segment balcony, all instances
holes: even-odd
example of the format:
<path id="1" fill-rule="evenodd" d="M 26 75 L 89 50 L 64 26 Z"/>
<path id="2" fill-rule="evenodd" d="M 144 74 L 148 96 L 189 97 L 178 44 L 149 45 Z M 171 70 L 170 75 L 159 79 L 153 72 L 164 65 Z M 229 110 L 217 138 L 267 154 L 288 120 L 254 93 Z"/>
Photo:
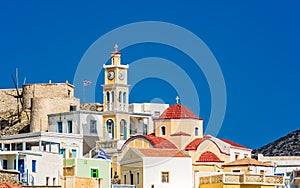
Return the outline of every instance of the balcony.
<path id="1" fill-rule="evenodd" d="M 107 153 L 116 153 L 118 149 L 118 141 L 120 140 L 106 140 L 104 141 L 97 141 L 96 143 L 96 147 L 100 149 L 100 148 L 104 150 L 106 154 Z"/>
<path id="2" fill-rule="evenodd" d="M 250 184 L 255 185 L 253 184 L 260 185 L 273 185 L 280 186 L 284 184 L 283 176 L 260 175 L 254 174 L 240 174 L 224 173 L 226 174 L 215 175 L 203 177 L 200 177 L 200 185 L 203 184 L 214 184 L 218 183 L 229 184 Z"/>

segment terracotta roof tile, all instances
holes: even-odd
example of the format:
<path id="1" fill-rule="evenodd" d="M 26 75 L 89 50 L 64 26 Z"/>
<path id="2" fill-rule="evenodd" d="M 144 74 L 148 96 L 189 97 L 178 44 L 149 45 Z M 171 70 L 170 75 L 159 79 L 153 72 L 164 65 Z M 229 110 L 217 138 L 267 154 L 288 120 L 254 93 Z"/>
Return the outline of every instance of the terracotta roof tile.
<path id="1" fill-rule="evenodd" d="M 137 150 L 145 156 L 148 157 L 186 157 L 180 150 L 176 149 L 165 149 L 149 148 L 136 148 Z"/>
<path id="2" fill-rule="evenodd" d="M 250 158 L 245 158 L 243 159 L 238 160 L 231 162 L 227 163 L 221 166 L 262 166 L 270 167 L 274 166 L 268 163 L 266 163 Z"/>
<path id="3" fill-rule="evenodd" d="M 186 107 L 184 105 L 178 104 L 174 104 L 176 105 L 171 106 L 164 111 L 158 119 L 202 119 L 197 117 L 196 118 L 195 114 Z"/>
<path id="4" fill-rule="evenodd" d="M 178 132 L 177 132 L 173 134 L 170 135 L 172 136 L 191 136 L 191 135 L 185 132 L 181 131 L 180 131 Z"/>
<path id="5" fill-rule="evenodd" d="M 197 138 L 190 142 L 185 148 L 186 151 L 195 150 L 197 150 L 197 147 L 204 141 L 210 138 L 210 137 L 205 135 L 203 138 Z"/>
<path id="6" fill-rule="evenodd" d="M 156 148 L 173 149 L 177 149 L 176 145 L 174 144 L 170 141 L 164 138 L 153 135 L 155 134 L 150 134 L 148 135 L 140 135 L 134 136 L 128 139 L 123 145 L 121 149 L 122 151 L 127 144 L 136 139 L 144 139 L 150 142 L 153 147 Z"/>
<path id="7" fill-rule="evenodd" d="M 22 188 L 22 187 L 15 184 L 13 184 L 9 182 L 2 182 L 4 183 L 0 183 L 0 188 Z"/>
<path id="8" fill-rule="evenodd" d="M 164 138 L 156 136 L 153 134 L 148 134 L 150 135 L 146 135 L 145 138 L 149 140 L 155 149 L 156 148 L 162 148 L 173 149 L 177 149 L 176 145 L 174 144 L 170 141 Z"/>
<path id="9" fill-rule="evenodd" d="M 199 158 L 196 162 L 225 162 L 223 161 L 222 161 L 213 153 L 209 151 L 205 151 L 207 152 L 202 153 Z"/>

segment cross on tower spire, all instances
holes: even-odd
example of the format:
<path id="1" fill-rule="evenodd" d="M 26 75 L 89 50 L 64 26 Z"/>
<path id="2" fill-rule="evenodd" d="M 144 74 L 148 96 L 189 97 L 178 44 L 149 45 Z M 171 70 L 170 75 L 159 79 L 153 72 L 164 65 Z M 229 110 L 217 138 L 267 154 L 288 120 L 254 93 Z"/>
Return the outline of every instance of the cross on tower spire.
<path id="1" fill-rule="evenodd" d="M 118 53 L 118 45 L 116 43 L 114 47 L 116 53 L 117 51 Z"/>
<path id="2" fill-rule="evenodd" d="M 177 95 L 175 99 L 176 100 L 176 104 L 180 103 L 179 102 L 179 98 L 180 99 Z"/>

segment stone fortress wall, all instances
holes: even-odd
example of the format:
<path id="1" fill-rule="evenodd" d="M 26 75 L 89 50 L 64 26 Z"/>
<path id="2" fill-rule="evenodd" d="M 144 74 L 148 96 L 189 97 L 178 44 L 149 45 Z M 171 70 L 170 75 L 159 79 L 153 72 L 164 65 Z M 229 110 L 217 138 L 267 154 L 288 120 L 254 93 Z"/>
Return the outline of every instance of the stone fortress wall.
<path id="1" fill-rule="evenodd" d="M 30 127 L 30 132 L 47 131 L 48 129 L 48 119 L 47 115 L 50 114 L 62 112 L 66 112 L 72 110 L 78 110 L 80 107 L 80 100 L 74 97 L 74 86 L 70 84 L 66 80 L 66 83 L 55 83 L 33 84 L 29 84 L 23 85 L 23 90 L 24 110 L 31 110 Z"/>
<path id="2" fill-rule="evenodd" d="M 0 89 L 0 113 L 9 111 L 10 110 L 17 110 L 17 98 L 13 97 L 16 96 L 17 96 L 17 94 L 16 89 Z M 22 89 L 19 89 L 19 93 L 21 93 Z M 21 109 L 21 106 L 20 107 Z"/>
<path id="3" fill-rule="evenodd" d="M 23 110 L 30 111 L 30 132 L 47 131 L 48 129 L 48 119 L 47 115 L 50 114 L 62 112 L 67 112 L 71 110 L 80 110 L 80 100 L 74 96 L 74 86 L 70 84 L 66 81 L 65 83 L 54 83 L 28 84 L 24 84 L 19 91 L 20 95 L 23 91 L 23 98 L 22 96 L 23 104 Z M 17 99 L 13 96 L 17 96 L 16 89 L 0 89 L 0 113 L 4 113 L 10 110 L 17 110 Z M 19 106 L 21 109 L 21 105 L 19 102 Z"/>

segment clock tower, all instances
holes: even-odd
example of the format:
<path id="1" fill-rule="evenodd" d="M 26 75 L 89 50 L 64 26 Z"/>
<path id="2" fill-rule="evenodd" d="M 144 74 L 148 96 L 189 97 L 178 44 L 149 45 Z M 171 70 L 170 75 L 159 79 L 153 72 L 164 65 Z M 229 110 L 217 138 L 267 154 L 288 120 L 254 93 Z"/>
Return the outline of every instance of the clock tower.
<path id="1" fill-rule="evenodd" d="M 116 44 L 114 52 L 111 52 L 111 65 L 103 65 L 105 72 L 105 82 L 103 86 L 103 102 L 104 106 L 103 117 L 103 126 L 104 124 L 103 130 L 104 138 L 109 139 L 115 139 L 126 140 L 130 135 L 129 128 L 130 122 L 130 118 L 128 110 L 128 106 L 129 86 L 127 83 L 127 70 L 130 65 L 121 65 L 121 52 L 118 51 L 118 47 Z"/>

